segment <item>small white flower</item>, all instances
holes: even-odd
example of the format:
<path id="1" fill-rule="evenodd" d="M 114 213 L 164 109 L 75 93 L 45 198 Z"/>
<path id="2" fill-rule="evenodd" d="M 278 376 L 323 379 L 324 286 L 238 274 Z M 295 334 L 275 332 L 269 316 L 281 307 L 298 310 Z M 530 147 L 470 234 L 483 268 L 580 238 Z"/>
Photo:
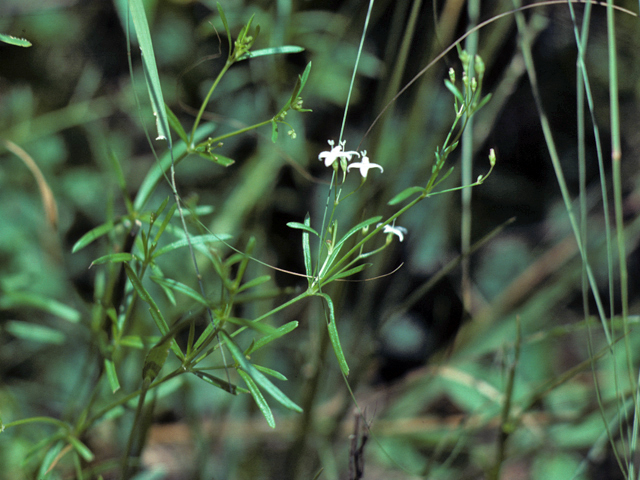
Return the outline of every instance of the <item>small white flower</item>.
<path id="1" fill-rule="evenodd" d="M 399 241 L 402 242 L 404 238 L 404 235 L 408 233 L 407 229 L 403 227 L 392 225 L 385 225 L 383 229 L 383 233 L 389 233 L 397 235 L 399 237 Z M 383 224 L 379 222 L 376 226 L 376 228 Z"/>
<path id="2" fill-rule="evenodd" d="M 338 146 L 334 146 L 334 140 L 328 140 L 328 144 L 332 147 L 331 151 L 324 151 L 319 154 L 318 159 L 322 161 L 324 159 L 325 166 L 329 167 L 337 160 L 340 158 L 345 159 L 347 162 L 351 160 L 351 157 L 355 155 L 359 156 L 358 152 L 354 151 L 344 151 L 345 141 L 341 142 Z"/>
<path id="3" fill-rule="evenodd" d="M 366 155 L 366 150 L 361 152 L 362 157 L 362 161 L 354 163 L 348 166 L 348 171 L 352 168 L 356 168 L 360 169 L 360 172 L 363 178 L 366 178 L 369 170 L 373 168 L 379 168 L 383 173 L 383 167 L 377 164 L 369 162 L 369 158 Z"/>

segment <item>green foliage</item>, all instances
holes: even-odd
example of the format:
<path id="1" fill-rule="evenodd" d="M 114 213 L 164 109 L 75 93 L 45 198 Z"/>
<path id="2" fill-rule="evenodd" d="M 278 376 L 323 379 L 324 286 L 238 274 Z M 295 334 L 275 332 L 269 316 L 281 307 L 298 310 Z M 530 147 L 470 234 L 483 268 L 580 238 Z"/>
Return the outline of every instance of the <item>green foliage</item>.
<path id="1" fill-rule="evenodd" d="M 106 49 L 85 13 L 72 6 L 48 15 L 18 15 L 1 30 L 28 34 L 32 42 L 0 34 L 11 61 L 0 73 L 0 128 L 2 163 L 0 170 L 0 377 L 0 478 L 91 478 L 160 476 L 157 465 L 186 478 L 277 478 L 284 458 L 289 478 L 361 478 L 359 468 L 379 478 L 506 478 L 523 471 L 531 478 L 591 478 L 604 457 L 628 478 L 637 478 L 638 304 L 625 260 L 640 238 L 636 208 L 637 172 L 622 160 L 617 93 L 637 102 L 637 88 L 614 72 L 638 65 L 625 46 L 610 46 L 609 80 L 600 59 L 604 46 L 586 37 L 593 5 L 581 5 L 582 26 L 569 3 L 566 18 L 549 9 L 542 18 L 534 4 L 526 16 L 469 3 L 468 20 L 491 19 L 444 49 L 461 18 L 433 18 L 438 35 L 414 35 L 428 15 L 410 2 L 391 2 L 383 12 L 343 3 L 330 11 L 314 10 L 302 2 L 208 4 L 212 16 L 196 19 L 179 3 L 129 1 L 115 6 L 130 43 L 130 72 L 108 63 L 112 57 L 126 64 L 127 54 Z M 533 44 L 552 21 L 555 33 L 570 17 L 578 51 L 578 86 L 563 90 L 538 67 Z M 610 111 L 614 169 L 606 170 L 597 111 Z M 616 27 L 630 26 L 629 44 L 637 44 L 635 18 L 610 11 L 606 28 L 614 40 Z M 386 384 L 387 363 L 400 358 L 418 368 Z M 544 137 L 512 151 L 533 129 L 515 130 L 518 118 L 543 128 Z M 509 106 L 529 84 L 538 108 Z M 570 108 L 567 91 L 578 96 L 578 121 L 554 120 Z M 513 173 L 527 161 L 536 165 L 530 179 Z M 593 136 L 598 166 L 587 165 Z M 164 427 L 171 428 L 171 449 L 162 443 Z M 345 111 L 342 128 L 331 112 Z M 603 102 L 605 87 L 611 87 L 611 104 Z M 317 155 L 328 136 L 331 148 Z M 630 125 L 637 117 L 627 105 Z M 587 135 L 586 116 L 595 128 Z M 518 52 L 503 56 L 517 42 Z"/>

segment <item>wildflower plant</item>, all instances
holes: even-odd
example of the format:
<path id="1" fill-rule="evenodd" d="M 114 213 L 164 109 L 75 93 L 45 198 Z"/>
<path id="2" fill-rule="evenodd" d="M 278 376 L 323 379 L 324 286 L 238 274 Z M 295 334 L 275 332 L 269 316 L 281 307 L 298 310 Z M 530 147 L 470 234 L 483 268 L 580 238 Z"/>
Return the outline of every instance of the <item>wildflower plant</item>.
<path id="1" fill-rule="evenodd" d="M 87 327 L 95 338 L 101 361 L 100 376 L 88 403 L 66 421 L 51 417 L 36 417 L 0 424 L 3 429 L 39 422 L 55 426 L 55 432 L 38 445 L 45 452 L 39 470 L 46 473 L 54 468 L 62 450 L 72 450 L 77 477 L 82 478 L 82 461 L 91 462 L 95 455 L 81 438 L 105 417 L 119 417 L 134 403 L 135 415 L 120 464 L 122 478 L 132 477 L 144 444 L 145 398 L 184 375 L 190 375 L 232 395 L 250 395 L 270 427 L 276 428 L 275 418 L 266 396 L 290 411 L 301 412 L 302 408 L 276 385 L 286 377 L 270 366 L 253 363 L 252 353 L 275 344 L 298 327 L 298 320 L 275 326 L 265 321 L 298 302 L 317 296 L 323 303 L 328 336 L 345 382 L 350 371 L 339 335 L 339 314 L 327 289 L 334 282 L 347 280 L 367 270 L 376 255 L 412 233 L 396 223 L 403 214 L 430 196 L 481 185 L 497 162 L 493 149 L 489 156 L 490 170 L 473 184 L 435 191 L 454 170 L 446 165 L 468 122 L 491 98 L 482 94 L 484 66 L 481 58 L 459 51 L 463 71 L 460 85 L 452 68 L 445 84 L 453 96 L 454 120 L 444 142 L 436 149 L 430 175 L 418 185 L 405 189 L 387 201 L 396 211 L 388 216 L 374 215 L 351 226 L 339 225 L 337 214 L 341 204 L 382 175 L 394 175 L 393 170 L 371 161 L 367 150 L 347 150 L 345 139 L 328 140 L 329 149 L 316 156 L 332 174 L 323 219 L 312 219 L 308 213 L 301 222 L 288 222 L 288 227 L 301 231 L 304 273 L 307 289 L 269 310 L 251 318 L 237 317 L 237 306 L 246 301 L 247 294 L 270 280 L 268 274 L 247 279 L 250 261 L 262 262 L 252 256 L 257 242 L 251 237 L 243 250 L 231 244 L 232 234 L 212 231 L 199 219 L 208 209 L 187 204 L 181 196 L 176 183 L 177 167 L 191 155 L 198 155 L 221 167 L 231 167 L 235 162 L 222 154 L 225 139 L 270 125 L 272 142 L 277 142 L 281 125 L 286 125 L 291 141 L 297 137 L 294 129 L 286 119 L 291 112 L 304 113 L 302 93 L 311 72 L 311 63 L 307 64 L 284 105 L 269 118 L 223 135 L 213 136 L 213 124 L 203 123 L 208 103 L 228 70 L 235 64 L 259 56 L 300 52 L 298 47 L 290 46 L 253 50 L 259 31 L 252 16 L 233 39 L 224 11 L 218 3 L 218 12 L 228 39 L 228 58 L 207 93 L 190 128 L 186 130 L 176 115 L 165 105 L 145 13 L 140 0 L 131 0 L 131 15 L 142 53 L 143 67 L 159 140 L 166 141 L 167 148 L 144 177 L 135 197 L 131 198 L 117 158 L 112 159 L 127 211 L 86 232 L 71 249 L 78 253 L 101 238 L 109 238 L 114 250 L 94 259 L 89 268 L 99 270 Z M 164 259 L 187 248 L 195 281 L 189 284 L 165 274 Z M 136 349 L 145 352 L 136 389 L 123 379 L 126 364 Z M 156 330 L 152 336 L 138 332 L 147 330 L 138 326 L 140 304 Z M 169 186 L 172 194 L 150 208 L 163 178 Z M 186 298 L 192 306 L 176 317 L 160 305 L 177 306 Z M 106 384 L 112 395 L 106 402 L 94 401 Z M 196 326 L 199 315 L 208 319 L 202 332 Z M 343 194 L 352 184 L 347 177 L 359 180 L 356 187 Z M 221 253 L 226 247 L 234 251 L 229 256 Z M 195 226 L 200 233 L 194 235 L 189 226 Z M 211 284 L 215 285 L 216 295 L 211 294 Z M 180 140 L 174 143 L 172 133 Z"/>

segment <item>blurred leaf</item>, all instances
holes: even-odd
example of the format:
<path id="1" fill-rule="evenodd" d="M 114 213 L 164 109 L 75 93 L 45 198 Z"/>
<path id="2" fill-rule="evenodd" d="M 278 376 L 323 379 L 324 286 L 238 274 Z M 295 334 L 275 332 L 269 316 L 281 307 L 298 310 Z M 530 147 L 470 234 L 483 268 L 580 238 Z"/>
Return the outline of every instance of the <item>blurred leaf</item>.
<path id="1" fill-rule="evenodd" d="M 106 375 L 111 389 L 112 393 L 115 393 L 121 388 L 120 385 L 115 365 L 111 359 L 106 358 L 104 359 L 105 371 Z"/>
<path id="2" fill-rule="evenodd" d="M 339 253 L 342 246 L 350 237 L 366 227 L 381 220 L 383 218 L 380 216 L 376 216 L 360 223 L 350 229 L 333 247 L 333 249 L 318 275 L 319 277 L 323 277 L 332 266 L 335 260 Z"/>
<path id="3" fill-rule="evenodd" d="M 190 244 L 195 247 L 195 246 L 226 241 L 232 238 L 232 236 L 228 234 L 204 234 L 206 235 L 201 235 L 190 237 Z M 164 254 L 188 245 L 189 242 L 186 238 L 181 240 L 176 241 L 157 250 L 152 256 L 154 259 Z"/>
<path id="4" fill-rule="evenodd" d="M 150 305 L 149 311 L 162 335 L 167 335 L 169 328 L 159 308 L 151 296 L 144 287 L 138 276 L 128 263 L 123 263 L 125 270 L 134 288 L 142 300 Z M 179 359 L 184 360 L 184 355 L 175 341 L 171 342 L 171 348 Z"/>
<path id="5" fill-rule="evenodd" d="M 274 377 L 282 381 L 286 381 L 288 380 L 284 375 L 279 372 L 264 366 L 256 365 L 254 363 L 254 367 L 260 371 L 266 374 Z"/>
<path id="6" fill-rule="evenodd" d="M 313 271 L 311 255 L 310 243 L 309 230 L 311 229 L 310 224 L 310 216 L 308 212 L 305 217 L 303 233 L 302 237 L 303 241 L 303 252 L 306 275 L 307 275 L 308 285 L 311 286 L 313 279 L 312 280 Z"/>
<path id="7" fill-rule="evenodd" d="M 208 152 L 198 151 L 200 150 L 194 150 L 198 155 L 205 159 L 213 162 L 224 167 L 228 167 L 234 164 L 236 161 L 225 156 Z"/>
<path id="8" fill-rule="evenodd" d="M 393 197 L 388 203 L 388 205 L 395 205 L 399 203 L 416 193 L 424 193 L 425 189 L 423 187 L 415 186 L 413 187 L 409 187 Z"/>
<path id="9" fill-rule="evenodd" d="M 45 297 L 39 294 L 27 292 L 5 292 L 0 299 L 0 309 L 10 309 L 20 307 L 26 307 L 40 309 L 65 320 L 74 323 L 80 322 L 81 314 L 75 309 L 53 299 Z"/>
<path id="10" fill-rule="evenodd" d="M 219 2 L 216 2 L 218 12 L 219 12 L 220 16 L 226 32 L 229 44 L 229 55 L 233 54 L 232 53 L 233 48 L 232 39 L 230 31 L 226 17 L 222 8 L 222 7 Z"/>
<path id="11" fill-rule="evenodd" d="M 342 348 L 339 338 L 335 320 L 334 305 L 329 295 L 322 293 L 316 294 L 325 299 L 329 308 L 329 321 L 327 325 L 330 339 L 341 370 L 345 376 L 349 374 L 349 368 L 345 357 Z"/>
<path id="12" fill-rule="evenodd" d="M 142 377 L 144 381 L 149 383 L 153 382 L 161 370 L 168 356 L 168 352 L 171 344 L 174 338 L 174 333 L 166 336 L 148 352 L 145 358 L 142 373 Z"/>
<path id="13" fill-rule="evenodd" d="M 16 337 L 24 340 L 28 340 L 40 343 L 62 345 L 65 341 L 66 337 L 64 333 L 46 326 L 28 322 L 16 321 L 8 321 L 5 325 L 5 330 Z"/>
<path id="14" fill-rule="evenodd" d="M 154 54 L 153 46 L 145 11 L 141 0 L 129 0 L 132 18 L 137 36 L 142 55 L 143 68 L 152 107 L 156 121 L 156 126 L 158 134 L 156 140 L 164 139 L 171 145 L 171 138 L 164 101 Z"/>
<path id="15" fill-rule="evenodd" d="M 88 232 L 83 235 L 73 246 L 71 252 L 74 253 L 82 249 L 97 239 L 111 231 L 115 226 L 121 223 L 123 219 L 119 219 L 116 223 L 106 223 L 92 229 Z"/>
<path id="16" fill-rule="evenodd" d="M 89 462 L 93 461 L 95 456 L 91 450 L 82 442 L 77 438 L 73 436 L 69 436 L 68 439 L 73 448 L 76 450 L 85 461 Z"/>
<path id="17" fill-rule="evenodd" d="M 239 393 L 248 393 L 248 391 L 244 389 L 233 384 L 231 384 L 225 381 L 206 372 L 198 370 L 192 372 L 198 377 L 215 386 L 224 390 L 233 395 L 237 395 Z"/>
<path id="18" fill-rule="evenodd" d="M 244 354 L 235 344 L 230 336 L 223 331 L 220 333 L 225 336 L 225 343 L 231 354 L 236 361 L 240 366 L 253 380 L 276 400 L 285 407 L 297 412 L 302 412 L 302 409 L 292 401 L 279 389 L 272 383 L 250 363 L 247 360 Z"/>
<path id="19" fill-rule="evenodd" d="M 175 280 L 163 277 L 155 276 L 151 276 L 150 279 L 155 282 L 166 287 L 170 288 L 175 291 L 183 294 L 191 298 L 204 306 L 209 307 L 209 302 L 203 298 L 201 294 L 196 291 L 192 288 L 182 283 Z"/>
<path id="20" fill-rule="evenodd" d="M 179 120 L 170 108 L 165 104 L 165 108 L 169 124 L 178 135 L 183 142 L 188 145 L 189 141 L 188 140 L 188 136 L 181 124 Z"/>
<path id="21" fill-rule="evenodd" d="M 268 335 L 257 340 L 245 353 L 249 355 L 259 349 L 292 331 L 299 326 L 297 321 L 293 321 L 279 327 L 272 333 Z"/>
<path id="22" fill-rule="evenodd" d="M 291 228 L 296 229 L 300 229 L 306 231 L 313 234 L 319 238 L 319 234 L 311 227 L 310 228 L 310 224 L 311 223 L 307 224 L 307 217 L 305 217 L 305 224 L 302 224 L 298 222 L 288 222 L 286 225 Z"/>
<path id="23" fill-rule="evenodd" d="M 33 45 L 28 40 L 21 38 L 14 37 L 10 35 L 0 33 L 0 41 L 11 45 L 23 47 L 30 47 Z"/>
<path id="24" fill-rule="evenodd" d="M 334 275 L 332 277 L 325 281 L 325 283 L 329 283 L 338 279 L 345 278 L 353 275 L 373 265 L 374 264 L 368 263 L 364 263 L 366 264 L 359 265 L 353 268 L 345 270 Z"/>
<path id="25" fill-rule="evenodd" d="M 251 394 L 270 427 L 275 429 L 275 421 L 272 412 L 262 394 L 253 380 L 247 373 L 240 369 L 238 369 L 237 372 L 243 379 L 248 387 Z"/>
<path id="26" fill-rule="evenodd" d="M 91 262 L 89 269 L 90 268 L 95 265 L 99 265 L 107 263 L 113 263 L 128 262 L 137 258 L 137 257 L 132 254 L 127 252 L 119 253 L 108 254 L 100 257 Z"/>
<path id="27" fill-rule="evenodd" d="M 298 53 L 304 51 L 304 48 L 297 46 L 282 46 L 278 47 L 274 47 L 257 50 L 248 52 L 240 56 L 237 60 L 240 61 L 248 59 L 262 56 L 282 54 Z"/>
<path id="28" fill-rule="evenodd" d="M 237 293 L 240 293 L 246 290 L 268 282 L 271 278 L 271 276 L 269 275 L 264 275 L 255 278 L 243 284 L 237 291 Z"/>

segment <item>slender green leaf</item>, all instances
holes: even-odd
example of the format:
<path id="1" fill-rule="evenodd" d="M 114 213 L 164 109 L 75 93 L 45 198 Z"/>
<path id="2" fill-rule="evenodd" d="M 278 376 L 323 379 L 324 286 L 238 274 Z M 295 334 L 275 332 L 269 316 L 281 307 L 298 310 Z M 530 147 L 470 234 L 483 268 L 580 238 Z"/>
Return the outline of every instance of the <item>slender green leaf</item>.
<path id="1" fill-rule="evenodd" d="M 49 478 L 47 474 L 51 468 L 53 464 L 57 461 L 59 455 L 62 449 L 65 445 L 65 442 L 61 441 L 57 441 L 46 453 L 41 464 L 36 478 L 41 479 Z"/>
<path id="2" fill-rule="evenodd" d="M 129 336 L 124 336 L 119 340 L 119 344 L 123 346 L 139 349 L 143 349 L 145 347 L 145 343 L 142 338 L 138 335 L 127 335 Z M 155 341 L 157 342 L 157 338 Z"/>
<path id="3" fill-rule="evenodd" d="M 149 311 L 157 326 L 163 336 L 169 332 L 169 328 L 159 308 L 151 296 L 144 287 L 138 276 L 128 263 L 123 263 L 125 271 L 131 282 L 134 288 L 142 300 L 146 302 L 150 306 Z M 171 343 L 171 348 L 178 358 L 184 359 L 184 355 L 177 344 L 174 339 Z"/>
<path id="4" fill-rule="evenodd" d="M 60 345 L 64 343 L 66 338 L 64 333 L 58 330 L 42 325 L 36 324 L 31 322 L 15 321 L 8 321 L 4 326 L 5 330 L 14 336 L 21 339 L 39 343 Z"/>
<path id="5" fill-rule="evenodd" d="M 271 278 L 271 276 L 269 275 L 264 275 L 255 278 L 244 284 L 237 290 L 237 293 L 240 293 L 246 290 L 268 282 Z"/>
<path id="6" fill-rule="evenodd" d="M 105 358 L 104 363 L 105 367 L 105 371 L 112 393 L 116 393 L 121 387 L 119 381 L 115 365 L 111 359 Z"/>
<path id="7" fill-rule="evenodd" d="M 210 323 L 205 329 L 199 337 L 194 346 L 193 349 L 196 350 L 206 341 L 208 341 L 212 333 L 215 329 L 215 325 Z"/>
<path id="8" fill-rule="evenodd" d="M 312 264 L 310 242 L 309 230 L 308 229 L 312 230 L 310 226 L 310 216 L 308 212 L 305 217 L 304 223 L 303 236 L 302 234 L 303 244 L 303 252 L 306 275 L 307 275 L 308 284 L 311 285 L 312 281 L 313 269 Z"/>
<path id="9" fill-rule="evenodd" d="M 278 136 L 278 126 L 277 121 L 273 120 L 272 121 L 272 132 L 271 139 L 274 144 L 277 140 Z"/>
<path id="10" fill-rule="evenodd" d="M 336 323 L 333 303 L 329 295 L 320 292 L 318 295 L 325 299 L 329 308 L 329 317 L 328 330 L 330 339 L 341 370 L 345 376 L 349 374 L 349 368 L 345 357 L 342 348 L 339 338 Z"/>
<path id="11" fill-rule="evenodd" d="M 412 195 L 416 193 L 424 193 L 425 189 L 423 187 L 415 186 L 414 187 L 410 187 L 404 190 L 393 197 L 388 203 L 388 205 L 395 205 L 403 201 Z"/>
<path id="12" fill-rule="evenodd" d="M 240 61 L 252 58 L 263 56 L 282 54 L 286 54 L 297 53 L 304 51 L 303 47 L 287 45 L 284 46 L 274 47 L 262 49 L 254 51 L 247 52 L 236 59 Z"/>
<path id="13" fill-rule="evenodd" d="M 350 229 L 333 247 L 333 249 L 327 260 L 325 262 L 318 276 L 322 278 L 325 273 L 330 269 L 339 253 L 342 246 L 350 237 L 364 228 L 368 226 L 381 220 L 383 218 L 380 216 L 376 216 L 360 223 Z"/>
<path id="14" fill-rule="evenodd" d="M 451 81 L 447 79 L 446 78 L 444 82 L 447 89 L 462 103 L 464 103 L 464 98 L 462 94 L 458 88 Z"/>
<path id="15" fill-rule="evenodd" d="M 266 374 L 283 381 L 287 381 L 288 380 L 284 375 L 279 372 L 264 366 L 256 365 L 254 363 L 254 367 L 260 371 Z"/>
<path id="16" fill-rule="evenodd" d="M 493 94 L 489 93 L 474 107 L 474 113 L 476 112 L 486 105 L 491 99 L 492 95 Z"/>
<path id="17" fill-rule="evenodd" d="M 355 267 L 338 273 L 334 275 L 329 279 L 324 282 L 326 284 L 338 279 L 345 278 L 353 275 L 373 265 L 373 264 L 369 263 L 365 263 Z"/>
<path id="18" fill-rule="evenodd" d="M 232 236 L 228 234 L 205 234 L 196 236 L 190 237 L 190 244 L 195 247 L 200 245 L 230 240 Z M 156 251 L 152 256 L 154 259 L 164 254 L 188 245 L 189 241 L 185 238 L 171 243 Z"/>
<path id="19" fill-rule="evenodd" d="M 186 133 L 179 120 L 172 110 L 165 104 L 165 109 L 170 127 L 176 132 L 181 140 L 187 144 L 188 144 L 188 136 Z"/>
<path id="20" fill-rule="evenodd" d="M 196 376 L 213 385 L 232 394 L 232 395 L 236 395 L 239 393 L 249 393 L 247 390 L 225 381 L 206 372 L 198 370 L 193 372 Z"/>
<path id="21" fill-rule="evenodd" d="M 255 322 L 251 320 L 243 318 L 235 317 L 227 317 L 227 321 L 234 324 L 249 328 L 264 334 L 269 335 L 275 332 L 276 328 L 267 324 L 260 322 Z"/>
<path id="22" fill-rule="evenodd" d="M 222 8 L 222 7 L 219 2 L 216 2 L 218 12 L 219 12 L 221 19 L 222 22 L 226 32 L 229 44 L 229 55 L 233 54 L 232 53 L 233 48 L 232 39 L 230 31 L 226 17 Z"/>
<path id="23" fill-rule="evenodd" d="M 122 219 L 121 218 L 118 222 L 114 223 L 106 223 L 94 228 L 88 232 L 83 235 L 73 246 L 71 252 L 74 253 L 82 249 L 97 239 L 111 231 L 117 224 L 121 223 Z"/>
<path id="24" fill-rule="evenodd" d="M 236 161 L 225 156 L 208 152 L 205 152 L 196 150 L 195 152 L 201 157 L 220 165 L 224 167 L 228 167 L 236 162 Z"/>
<path id="25" fill-rule="evenodd" d="M 168 356 L 169 348 L 175 335 L 170 335 L 163 337 L 160 342 L 150 349 L 145 358 L 142 373 L 142 377 L 144 381 L 153 382 L 161 370 Z"/>
<path id="26" fill-rule="evenodd" d="M 0 299 L 0 309 L 7 309 L 19 307 L 24 307 L 35 308 L 49 313 L 70 322 L 75 323 L 79 322 L 81 317 L 80 313 L 75 309 L 55 300 L 36 293 L 26 292 L 5 292 Z"/>
<path id="27" fill-rule="evenodd" d="M 156 244 L 161 236 L 164 232 L 173 216 L 177 207 L 177 204 L 173 204 L 169 211 L 165 216 L 162 223 L 158 229 L 152 243 Z"/>
<path id="28" fill-rule="evenodd" d="M 164 277 L 156 276 L 151 276 L 150 279 L 161 286 L 165 286 L 175 291 L 183 294 L 191 298 L 201 304 L 207 307 L 210 306 L 208 301 L 202 297 L 202 295 L 192 288 L 182 283 L 175 280 Z"/>
<path id="29" fill-rule="evenodd" d="M 105 255 L 100 257 L 91 262 L 89 269 L 95 265 L 99 265 L 107 263 L 115 263 L 128 262 L 136 258 L 133 254 L 126 252 L 120 253 L 114 253 Z"/>
<path id="30" fill-rule="evenodd" d="M 4 34 L 0 34 L 0 41 L 11 45 L 23 47 L 30 47 L 33 45 L 28 40 L 21 38 L 14 37 L 10 35 Z"/>
<path id="31" fill-rule="evenodd" d="M 305 224 L 303 224 L 296 222 L 289 222 L 288 221 L 287 226 L 294 229 L 298 229 L 306 231 L 313 234 L 319 238 L 319 234 L 313 228 L 306 224 L 306 218 L 305 220 Z"/>
<path id="32" fill-rule="evenodd" d="M 69 442 L 72 446 L 85 461 L 89 462 L 93 461 L 94 457 L 95 457 L 91 450 L 82 442 L 77 438 L 73 436 L 68 437 Z"/>
<path id="33" fill-rule="evenodd" d="M 297 321 L 291 321 L 286 324 L 279 327 L 272 333 L 268 335 L 257 340 L 245 353 L 249 355 L 259 349 L 292 331 L 299 326 Z"/>
<path id="34" fill-rule="evenodd" d="M 156 126 L 158 134 L 157 139 L 167 140 L 171 146 L 171 139 L 168 121 L 161 87 L 151 37 L 144 7 L 141 0 L 129 0 L 132 18 L 142 55 L 143 70 L 144 72 L 153 112 L 156 119 Z"/>
<path id="35" fill-rule="evenodd" d="M 248 361 L 243 353 L 233 342 L 230 336 L 223 331 L 220 332 L 226 337 L 226 345 L 233 357 L 240 366 L 253 380 L 276 400 L 285 407 L 297 412 L 302 412 L 302 409 L 291 400 L 269 380 L 261 373 Z"/>
<path id="36" fill-rule="evenodd" d="M 253 380 L 249 374 L 238 368 L 238 373 L 246 383 L 253 398 L 266 420 L 268 424 L 271 428 L 275 428 L 275 420 L 273 414 L 264 397 Z"/>

